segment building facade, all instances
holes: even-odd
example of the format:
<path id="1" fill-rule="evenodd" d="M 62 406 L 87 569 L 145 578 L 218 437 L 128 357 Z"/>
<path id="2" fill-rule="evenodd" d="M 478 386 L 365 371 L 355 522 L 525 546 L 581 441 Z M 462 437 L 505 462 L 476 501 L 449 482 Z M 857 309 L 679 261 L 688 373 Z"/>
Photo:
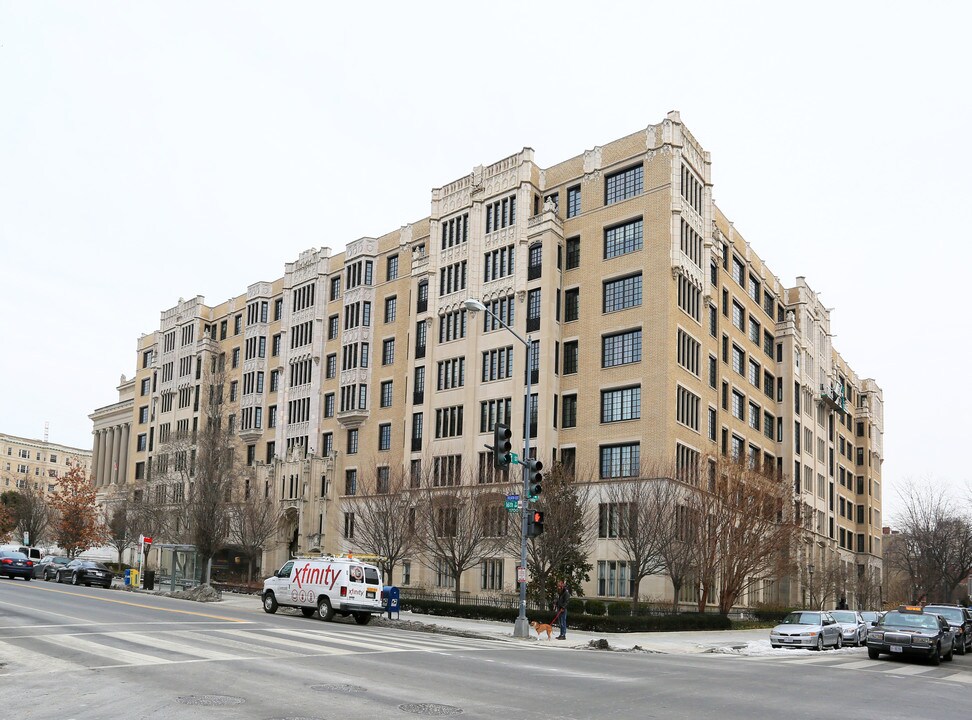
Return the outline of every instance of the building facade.
<path id="1" fill-rule="evenodd" d="M 214 307 L 195 297 L 163 312 L 158 329 L 140 338 L 125 468 L 130 483 L 151 482 L 171 433 L 191 434 L 199 425 L 200 372 L 211 362 L 226 370 L 230 420 L 259 486 L 285 510 L 280 535 L 264 555 L 268 568 L 306 550 L 355 551 L 352 506 L 359 487 L 393 475 L 433 476 L 438 484 L 489 482 L 492 474 L 487 444 L 496 421 L 513 427 L 515 449 L 529 431 L 531 452 L 545 463 L 560 462 L 596 488 L 612 480 L 636 477 L 645 465 L 666 463 L 694 473 L 707 456 L 734 456 L 786 478 L 807 527 L 799 577 L 775 587 L 773 598 L 754 590 L 746 602 L 796 600 L 827 567 L 844 573 L 842 588 L 881 569 L 880 494 L 883 421 L 882 391 L 873 380 L 860 378 L 831 346 L 829 312 L 802 278 L 789 288 L 777 278 L 712 201 L 711 158 L 674 112 L 657 124 L 547 168 L 538 167 L 529 148 L 432 191 L 430 216 L 378 237 L 353 240 L 340 255 L 323 248 L 305 251 L 274 281 L 252 283 L 242 295 Z M 593 544 L 594 576 L 584 593 L 606 597 L 627 595 L 626 567 L 613 538 L 605 536 Z M 495 558 L 490 573 L 466 572 L 461 590 L 514 589 L 516 560 Z M 415 559 L 396 571 L 395 584 L 435 586 L 443 580 Z M 468 313 L 465 299 L 476 298 L 531 342 L 527 349 L 485 313 Z M 665 577 L 645 578 L 639 592 L 659 599 L 672 596 Z M 522 406 L 527 370 L 531 381 L 530 413 Z"/>
<path id="2" fill-rule="evenodd" d="M 23 489 L 29 484 L 34 490 L 47 495 L 56 489 L 60 478 L 72 467 L 80 463 L 86 474 L 90 473 L 92 461 L 92 451 L 50 442 L 45 439 L 28 439 L 0 433 L 0 461 L 3 470 L 0 485 L 0 492 Z"/>

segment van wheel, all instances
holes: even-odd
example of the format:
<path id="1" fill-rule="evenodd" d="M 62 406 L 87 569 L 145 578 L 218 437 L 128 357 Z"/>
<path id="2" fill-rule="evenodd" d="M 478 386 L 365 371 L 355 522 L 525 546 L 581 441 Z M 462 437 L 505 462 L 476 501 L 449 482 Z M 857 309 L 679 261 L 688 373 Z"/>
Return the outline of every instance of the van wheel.
<path id="1" fill-rule="evenodd" d="M 325 596 L 320 598 L 317 609 L 321 620 L 326 621 L 332 620 L 334 615 L 334 611 L 328 598 Z"/>
<path id="2" fill-rule="evenodd" d="M 355 622 L 359 625 L 367 625 L 371 620 L 373 616 L 369 613 L 355 613 L 353 614 Z"/>
<path id="3" fill-rule="evenodd" d="M 273 593 L 268 591 L 263 598 L 263 608 L 266 613 L 271 614 L 275 613 L 278 608 L 278 604 Z"/>
<path id="4" fill-rule="evenodd" d="M 302 606 L 301 611 L 304 617 L 312 617 L 315 612 L 315 608 L 303 607 Z"/>

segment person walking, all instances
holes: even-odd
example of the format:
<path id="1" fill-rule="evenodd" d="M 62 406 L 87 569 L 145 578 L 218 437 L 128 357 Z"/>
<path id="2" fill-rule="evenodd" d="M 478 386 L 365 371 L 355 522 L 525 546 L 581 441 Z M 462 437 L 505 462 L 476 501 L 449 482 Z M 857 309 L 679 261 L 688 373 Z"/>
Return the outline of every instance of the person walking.
<path id="1" fill-rule="evenodd" d="M 570 595 L 564 581 L 560 580 L 557 584 L 557 588 L 559 592 L 555 604 L 557 612 L 557 617 L 559 625 L 560 633 L 557 637 L 558 640 L 566 640 L 567 622 L 567 606 Z"/>

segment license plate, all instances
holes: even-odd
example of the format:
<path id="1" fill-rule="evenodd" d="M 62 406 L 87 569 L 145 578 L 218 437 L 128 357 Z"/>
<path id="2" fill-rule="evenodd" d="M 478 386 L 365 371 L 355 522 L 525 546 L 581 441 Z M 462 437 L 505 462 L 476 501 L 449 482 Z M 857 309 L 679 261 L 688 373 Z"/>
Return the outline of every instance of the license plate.
<path id="1" fill-rule="evenodd" d="M 891 644 L 890 649 L 892 653 L 899 653 L 903 652 L 903 647 L 899 645 L 892 645 Z"/>
<path id="2" fill-rule="evenodd" d="M 788 643 L 795 643 L 800 641 L 797 639 L 789 639 L 785 638 L 784 640 L 783 638 L 783 642 Z"/>
<path id="3" fill-rule="evenodd" d="M 369 599 L 374 599 L 376 595 L 376 591 L 374 590 L 368 590 L 366 593 L 366 598 Z"/>

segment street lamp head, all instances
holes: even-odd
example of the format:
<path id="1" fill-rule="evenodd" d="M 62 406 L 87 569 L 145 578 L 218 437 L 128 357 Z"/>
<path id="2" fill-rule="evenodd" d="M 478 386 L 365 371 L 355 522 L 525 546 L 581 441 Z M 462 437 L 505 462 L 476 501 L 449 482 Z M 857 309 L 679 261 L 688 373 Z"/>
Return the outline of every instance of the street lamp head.
<path id="1" fill-rule="evenodd" d="M 811 562 L 809 565 L 808 563 L 807 569 L 809 574 L 812 575 L 814 571 L 814 566 Z"/>
<path id="2" fill-rule="evenodd" d="M 474 298 L 469 298 L 464 301 L 464 305 L 467 310 L 473 313 L 486 310 L 486 306 L 479 300 Z"/>

